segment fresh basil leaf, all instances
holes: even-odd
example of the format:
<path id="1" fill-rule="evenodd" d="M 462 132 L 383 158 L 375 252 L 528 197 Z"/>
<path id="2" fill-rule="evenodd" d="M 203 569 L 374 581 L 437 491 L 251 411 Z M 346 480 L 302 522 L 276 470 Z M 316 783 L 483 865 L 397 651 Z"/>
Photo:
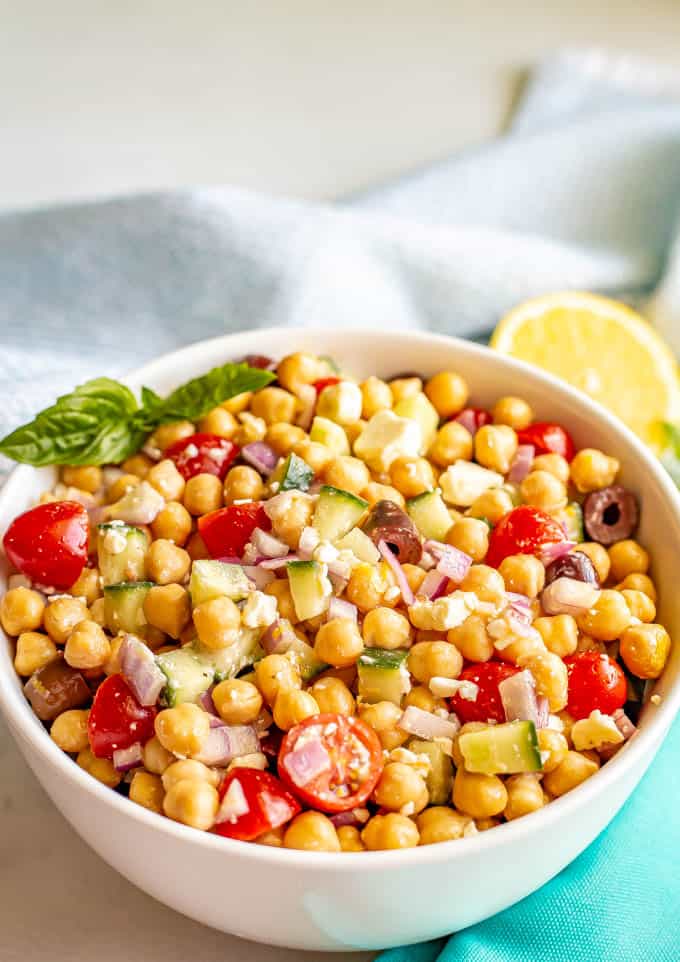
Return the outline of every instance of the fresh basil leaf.
<path id="1" fill-rule="evenodd" d="M 155 392 L 146 386 L 142 386 L 141 391 L 141 396 L 142 406 L 144 409 L 151 410 L 162 405 L 164 403 L 162 398 Z"/>
<path id="2" fill-rule="evenodd" d="M 275 379 L 275 374 L 268 371 L 249 367 L 246 363 L 228 363 L 219 367 L 215 367 L 205 375 L 195 378 L 171 393 L 164 403 L 162 413 L 162 422 L 166 423 L 174 420 L 183 419 L 194 420 L 203 416 L 223 402 L 242 393 L 259 390 Z"/>
<path id="3" fill-rule="evenodd" d="M 662 464 L 670 475 L 676 486 L 680 487 L 680 427 L 667 423 L 662 423 L 662 427 L 664 434 L 664 446 L 659 454 L 659 458 Z"/>

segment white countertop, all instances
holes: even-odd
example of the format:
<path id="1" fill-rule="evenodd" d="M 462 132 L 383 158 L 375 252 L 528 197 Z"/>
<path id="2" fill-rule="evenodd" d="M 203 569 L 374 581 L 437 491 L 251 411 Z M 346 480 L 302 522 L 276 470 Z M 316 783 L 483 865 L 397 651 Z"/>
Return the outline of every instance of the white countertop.
<path id="1" fill-rule="evenodd" d="M 28 0 L 4 5 L 0 35 L 0 209 L 159 187 L 230 182 L 253 188 L 308 197 L 332 197 L 450 154 L 455 148 L 492 134 L 503 123 L 517 90 L 518 69 L 562 44 L 607 44 L 672 61 L 677 58 L 679 8 L 675 0 L 621 0 L 616 4 L 586 0 L 557 3 L 432 0 L 379 2 L 314 0 L 242 3 L 129 0 L 107 5 L 78 0 L 54 3 Z M 140 893 L 90 852 L 50 804 L 0 725 L 0 957 L 3 962 L 118 962 L 123 956 L 134 962 L 293 962 L 301 953 L 253 945 L 194 924 Z M 314 955 L 316 960 L 368 959 L 368 954 Z"/>

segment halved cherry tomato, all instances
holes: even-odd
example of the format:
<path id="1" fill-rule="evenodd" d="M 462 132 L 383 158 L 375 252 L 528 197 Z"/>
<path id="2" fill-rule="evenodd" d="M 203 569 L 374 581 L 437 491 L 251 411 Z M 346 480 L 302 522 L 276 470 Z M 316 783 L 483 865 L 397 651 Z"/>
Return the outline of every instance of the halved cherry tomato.
<path id="1" fill-rule="evenodd" d="M 382 772 L 383 767 L 382 746 L 374 730 L 361 720 L 334 713 L 325 713 L 309 717 L 288 731 L 283 740 L 278 759 L 278 773 L 284 782 L 306 805 L 327 812 L 342 812 L 363 804 L 371 794 Z"/>
<path id="2" fill-rule="evenodd" d="M 97 689 L 89 716 L 88 725 L 88 737 L 93 754 L 98 757 L 111 758 L 115 750 L 127 748 L 137 742 L 144 743 L 154 736 L 154 722 L 157 712 L 156 706 L 147 707 L 141 706 L 133 694 L 122 675 L 116 674 L 107 678 Z"/>
<path id="3" fill-rule="evenodd" d="M 67 589 L 77 580 L 86 564 L 88 555 L 89 519 L 86 509 L 77 502 L 59 501 L 40 505 L 20 515 L 12 522 L 3 539 L 4 548 L 8 558 L 15 567 L 34 582 L 59 589 Z"/>
<path id="4" fill-rule="evenodd" d="M 271 531 L 271 522 L 267 515 L 262 502 L 254 502 L 246 504 L 234 505 L 217 510 L 198 518 L 198 530 L 212 558 L 240 557 L 255 528 L 267 531 Z"/>
<path id="5" fill-rule="evenodd" d="M 494 721 L 500 723 L 505 722 L 506 717 L 498 687 L 499 683 L 520 671 L 517 667 L 501 662 L 490 661 L 485 663 L 472 664 L 463 669 L 458 680 L 472 682 L 478 686 L 478 692 L 475 700 L 464 699 L 459 692 L 450 699 L 450 707 L 463 723 Z"/>
<path id="6" fill-rule="evenodd" d="M 211 474 L 223 479 L 239 452 L 238 446 L 226 439 L 217 435 L 208 433 L 197 433 L 185 438 L 180 439 L 165 450 L 164 457 L 171 459 L 184 479 L 188 480 L 197 475 L 203 473 Z"/>
<path id="7" fill-rule="evenodd" d="M 268 356 L 252 354 L 243 357 L 243 362 L 254 368 L 270 370 L 276 367 L 276 362 Z"/>
<path id="8" fill-rule="evenodd" d="M 233 783 L 238 782 L 237 790 L 231 790 L 235 797 L 235 811 L 239 811 L 239 801 L 244 809 L 247 804 L 247 811 L 243 811 L 215 824 L 214 831 L 223 836 L 244 841 L 249 841 L 289 821 L 300 812 L 301 806 L 278 778 L 265 771 L 243 767 L 233 771 L 224 778 L 219 789 L 220 800 L 223 800 Z"/>
<path id="9" fill-rule="evenodd" d="M 595 651 L 584 651 L 564 659 L 568 672 L 568 698 L 567 711 L 577 720 L 587 717 L 592 711 L 597 710 L 609 715 L 624 705 L 627 695 L 627 686 L 625 674 L 617 662 L 606 654 Z"/>
<path id="10" fill-rule="evenodd" d="M 526 505 L 522 505 L 514 509 L 504 516 L 493 529 L 490 536 L 489 547 L 485 561 L 487 565 L 497 568 L 506 557 L 516 554 L 528 554 L 538 556 L 542 548 L 547 545 L 560 543 L 567 540 L 565 531 L 558 521 L 539 509 Z"/>
<path id="11" fill-rule="evenodd" d="M 519 444 L 532 445 L 534 446 L 536 456 L 543 454 L 553 453 L 560 454 L 569 462 L 573 459 L 575 451 L 574 443 L 567 431 L 560 425 L 547 422 L 535 422 L 526 428 L 519 430 L 517 434 Z"/>
<path id="12" fill-rule="evenodd" d="M 341 382 L 341 378 L 332 376 L 318 380 L 313 383 L 313 387 L 314 387 L 318 396 L 326 387 L 334 385 Z"/>
<path id="13" fill-rule="evenodd" d="M 493 419 L 491 413 L 482 408 L 465 408 L 456 415 L 452 420 L 458 421 L 466 425 L 466 421 L 470 421 L 474 426 L 475 431 L 488 424 L 492 423 Z"/>

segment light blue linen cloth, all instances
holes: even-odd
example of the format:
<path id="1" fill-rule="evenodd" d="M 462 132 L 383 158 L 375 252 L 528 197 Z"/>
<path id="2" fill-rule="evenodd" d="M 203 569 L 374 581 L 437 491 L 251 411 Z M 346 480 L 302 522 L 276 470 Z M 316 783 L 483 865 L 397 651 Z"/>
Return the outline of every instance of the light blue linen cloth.
<path id="1" fill-rule="evenodd" d="M 559 55 L 533 74 L 509 132 L 493 142 L 384 187 L 332 206 L 276 199 L 231 188 L 194 189 L 0 216 L 0 432 L 4 432 L 89 375 L 120 373 L 171 348 L 230 330 L 278 324 L 417 327 L 483 339 L 507 308 L 538 293 L 567 288 L 599 290 L 646 305 L 680 354 L 680 81 L 675 73 L 595 51 Z M 677 962 L 680 958 L 680 831 L 679 728 L 677 724 L 644 783 L 607 832 L 586 853 L 538 893 L 509 910 L 444 942 L 395 950 L 383 956 L 383 962 L 515 962 L 610 962 Z"/>

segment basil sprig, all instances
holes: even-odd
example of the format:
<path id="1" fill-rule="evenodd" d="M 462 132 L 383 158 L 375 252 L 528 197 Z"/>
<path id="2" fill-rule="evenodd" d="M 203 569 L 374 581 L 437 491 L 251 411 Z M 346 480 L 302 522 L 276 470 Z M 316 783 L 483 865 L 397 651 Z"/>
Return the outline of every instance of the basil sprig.
<path id="1" fill-rule="evenodd" d="M 120 462 L 140 449 L 146 436 L 159 425 L 183 419 L 196 420 L 223 402 L 241 393 L 258 390 L 274 380 L 274 374 L 242 363 L 227 363 L 179 387 L 164 399 L 146 386 L 141 389 L 141 405 L 130 389 L 115 380 L 105 377 L 94 379 L 57 399 L 56 403 L 39 413 L 33 421 L 16 429 L 0 442 L 0 453 L 16 461 L 36 466 L 55 465 L 98 465 Z"/>

